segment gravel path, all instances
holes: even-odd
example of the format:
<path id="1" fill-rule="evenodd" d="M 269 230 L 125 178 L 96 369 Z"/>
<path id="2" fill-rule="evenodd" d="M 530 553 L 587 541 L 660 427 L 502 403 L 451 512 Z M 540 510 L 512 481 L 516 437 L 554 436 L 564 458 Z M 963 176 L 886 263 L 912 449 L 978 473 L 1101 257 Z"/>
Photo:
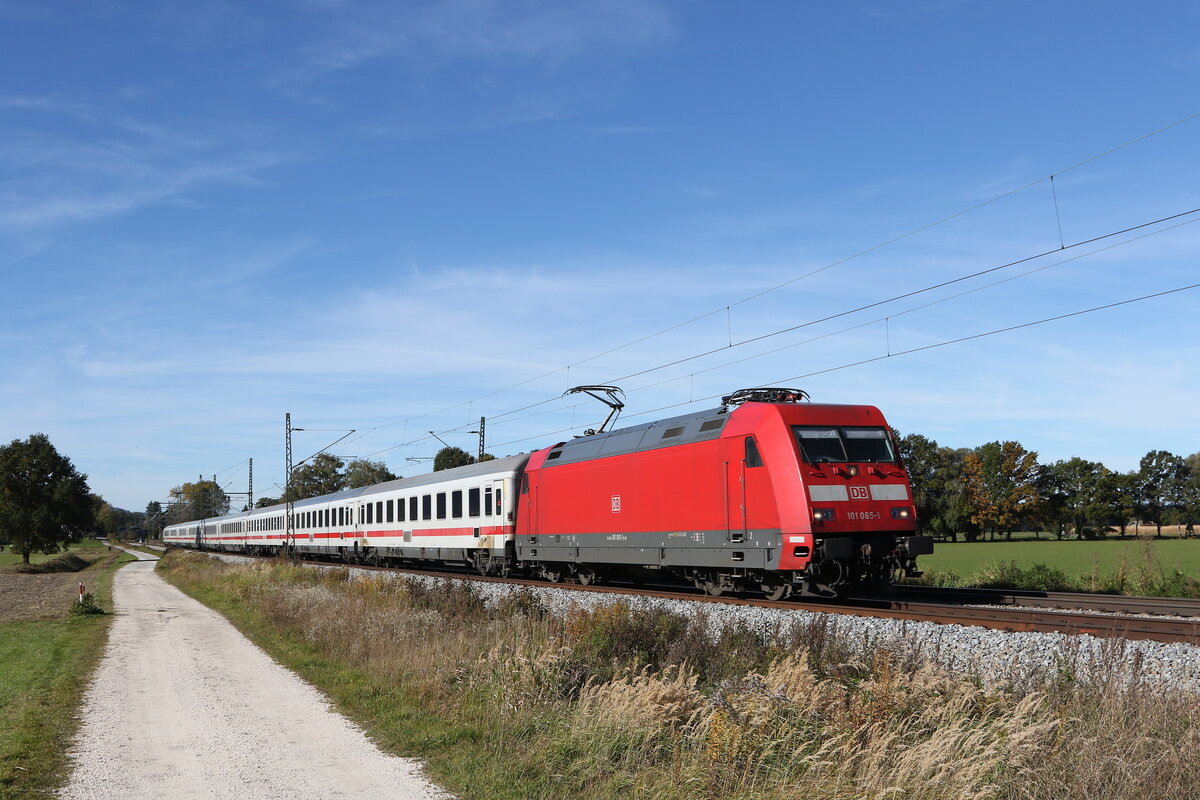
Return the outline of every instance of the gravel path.
<path id="1" fill-rule="evenodd" d="M 423 778 L 417 762 L 383 754 L 360 730 L 333 711 L 323 695 L 269 658 L 217 614 L 167 584 L 153 572 L 156 558 L 136 552 L 140 560 L 119 570 L 113 583 L 117 614 L 103 659 L 88 691 L 82 713 L 84 722 L 71 753 L 75 773 L 59 796 L 70 799 L 253 798 L 447 798 L 446 794 Z"/>

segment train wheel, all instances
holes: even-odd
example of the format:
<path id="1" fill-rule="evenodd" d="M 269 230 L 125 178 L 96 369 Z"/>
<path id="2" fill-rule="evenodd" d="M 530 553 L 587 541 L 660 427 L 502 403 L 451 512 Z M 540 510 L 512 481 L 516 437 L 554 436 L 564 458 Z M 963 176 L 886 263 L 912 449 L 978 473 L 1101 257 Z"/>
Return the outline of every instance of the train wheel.
<path id="1" fill-rule="evenodd" d="M 562 567 L 559 565 L 546 565 L 543 569 L 543 577 L 548 581 L 552 583 L 558 583 L 562 581 L 563 573 Z"/>
<path id="2" fill-rule="evenodd" d="M 790 586 L 782 581 L 769 580 L 765 580 L 760 583 L 760 587 L 767 600 L 774 601 L 778 601 L 784 599 L 790 592 Z"/>
<path id="3" fill-rule="evenodd" d="M 577 568 L 576 576 L 579 584 L 586 586 L 596 584 L 599 575 L 590 568 L 582 565 Z"/>
<path id="4" fill-rule="evenodd" d="M 694 579 L 696 587 L 710 596 L 715 597 L 721 596 L 725 591 L 727 587 L 721 584 L 718 577 L 712 573 L 698 573 Z"/>

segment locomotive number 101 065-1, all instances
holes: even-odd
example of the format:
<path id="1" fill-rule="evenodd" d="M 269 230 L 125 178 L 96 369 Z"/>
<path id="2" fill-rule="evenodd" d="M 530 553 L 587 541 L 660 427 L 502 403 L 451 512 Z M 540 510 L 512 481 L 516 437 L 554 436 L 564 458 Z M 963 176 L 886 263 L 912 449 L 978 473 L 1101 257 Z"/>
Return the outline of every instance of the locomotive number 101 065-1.
<path id="1" fill-rule="evenodd" d="M 849 520 L 876 520 L 881 519 L 881 514 L 877 511 L 862 511 L 858 512 L 849 512 L 847 516 Z"/>

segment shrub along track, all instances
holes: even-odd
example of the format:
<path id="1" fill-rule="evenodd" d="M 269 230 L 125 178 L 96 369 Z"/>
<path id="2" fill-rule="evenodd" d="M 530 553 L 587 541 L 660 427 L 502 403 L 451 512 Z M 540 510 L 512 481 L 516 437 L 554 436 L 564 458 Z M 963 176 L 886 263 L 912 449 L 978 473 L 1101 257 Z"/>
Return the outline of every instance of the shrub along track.
<path id="1" fill-rule="evenodd" d="M 1200 603 L 1187 600 L 991 590 L 931 589 L 927 587 L 897 587 L 886 596 L 845 598 L 834 601 L 807 598 L 772 601 L 764 598 L 697 595 L 694 589 L 621 585 L 584 585 L 568 582 L 551 583 L 525 578 L 483 576 L 461 570 L 408 567 L 385 567 L 337 563 L 352 570 L 398 572 L 431 577 L 535 587 L 552 587 L 584 592 L 654 597 L 676 600 L 781 609 L 796 609 L 825 613 L 974 626 L 1003 631 L 1020 631 L 1146 640 L 1171 643 L 1200 644 L 1200 620 L 1166 616 L 1182 612 L 1200 614 Z M 1043 602 L 1073 609 L 1068 611 L 1029 607 Z M 305 566 L 330 567 L 330 561 L 300 560 Z M 272 558 L 222 553 L 243 558 Z M 905 599 L 905 595 L 927 598 L 923 600 Z M 1129 616 L 1133 613 L 1157 616 Z"/>

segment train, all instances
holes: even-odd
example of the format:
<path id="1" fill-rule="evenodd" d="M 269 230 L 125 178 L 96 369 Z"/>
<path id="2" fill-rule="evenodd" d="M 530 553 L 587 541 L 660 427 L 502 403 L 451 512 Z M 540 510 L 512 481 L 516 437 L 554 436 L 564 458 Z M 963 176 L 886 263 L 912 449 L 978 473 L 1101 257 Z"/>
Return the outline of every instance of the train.
<path id="1" fill-rule="evenodd" d="M 853 587 L 887 584 L 900 574 L 918 576 L 917 557 L 933 553 L 932 537 L 919 535 L 909 480 L 887 421 L 875 406 L 812 403 L 802 390 L 757 387 L 726 395 L 718 408 L 577 437 L 535 451 L 297 501 L 228 515 L 167 526 L 162 537 L 167 545 L 268 556 L 282 551 L 356 564 L 437 564 L 473 568 L 485 575 L 516 575 L 589 584 L 609 580 L 661 577 L 684 580 L 709 595 L 760 591 L 773 601 L 792 596 L 833 598 Z"/>

